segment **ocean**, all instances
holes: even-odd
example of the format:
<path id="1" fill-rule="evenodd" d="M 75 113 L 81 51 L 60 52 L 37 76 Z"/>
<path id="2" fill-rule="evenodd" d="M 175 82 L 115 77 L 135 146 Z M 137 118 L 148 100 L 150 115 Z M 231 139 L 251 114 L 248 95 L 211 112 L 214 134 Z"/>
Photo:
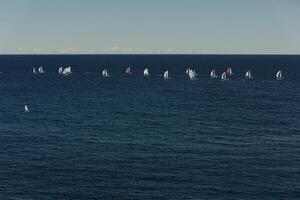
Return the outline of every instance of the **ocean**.
<path id="1" fill-rule="evenodd" d="M 300 56 L 294 55 L 0 55 L 0 132 L 0 199 L 4 200 L 101 199 L 264 199 L 300 199 Z M 71 66 L 73 73 L 68 77 L 57 76 L 57 69 L 61 66 Z M 232 67 L 234 75 L 227 81 L 220 81 L 220 75 L 228 66 Z M 198 75 L 197 80 L 192 81 L 187 78 L 185 71 L 188 66 L 194 69 Z M 44 66 L 47 73 L 36 75 L 32 74 L 32 67 Z M 278 70 L 282 70 L 285 80 L 275 81 L 275 75 Z M 246 81 L 243 76 L 250 69 L 255 79 Z M 111 78 L 103 78 L 100 71 L 105 68 L 109 70 Z M 211 69 L 215 69 L 219 76 L 216 80 L 209 78 Z M 162 73 L 168 69 L 172 80 L 163 80 Z M 142 73 L 145 67 L 149 67 L 150 77 L 143 77 Z M 125 71 L 127 65 L 131 66 L 132 74 L 126 76 Z M 22 113 L 24 104 L 29 106 L 30 112 Z"/>

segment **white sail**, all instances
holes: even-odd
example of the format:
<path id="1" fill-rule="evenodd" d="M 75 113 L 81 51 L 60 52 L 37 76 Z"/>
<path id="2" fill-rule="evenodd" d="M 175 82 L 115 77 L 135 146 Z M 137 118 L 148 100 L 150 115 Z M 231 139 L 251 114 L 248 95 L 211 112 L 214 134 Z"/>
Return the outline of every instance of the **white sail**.
<path id="1" fill-rule="evenodd" d="M 58 74 L 62 74 L 63 72 L 63 67 L 59 67 L 58 72 Z"/>
<path id="2" fill-rule="evenodd" d="M 276 79 L 278 80 L 282 80 L 283 78 L 282 71 L 280 69 L 276 74 Z"/>
<path id="3" fill-rule="evenodd" d="M 104 69 L 102 72 L 102 76 L 105 77 L 109 77 L 107 69 Z"/>
<path id="4" fill-rule="evenodd" d="M 223 72 L 221 78 L 221 80 L 227 80 L 227 73 L 225 72 Z"/>
<path id="5" fill-rule="evenodd" d="M 145 77 L 146 76 L 149 76 L 150 75 L 149 72 L 148 68 L 145 68 L 143 73 Z"/>
<path id="6" fill-rule="evenodd" d="M 216 74 L 215 69 L 213 69 L 210 74 L 210 77 L 213 78 L 217 78 L 218 76 Z"/>
<path id="7" fill-rule="evenodd" d="M 45 73 L 45 72 L 42 66 L 41 65 L 38 69 L 38 72 L 41 73 Z"/>
<path id="8" fill-rule="evenodd" d="M 246 79 L 252 79 L 253 78 L 250 70 L 248 70 L 245 75 Z"/>
<path id="9" fill-rule="evenodd" d="M 186 70 L 186 75 L 189 75 L 189 71 L 192 69 L 188 68 Z"/>
<path id="10" fill-rule="evenodd" d="M 24 110 L 23 111 L 25 112 L 29 112 L 29 109 L 27 105 L 24 105 Z"/>
<path id="11" fill-rule="evenodd" d="M 192 70 L 190 69 L 188 74 L 189 78 L 189 79 L 194 80 L 196 76 L 195 70 Z"/>
<path id="12" fill-rule="evenodd" d="M 62 70 L 62 75 L 67 76 L 71 74 L 72 72 L 71 71 L 71 67 L 70 66 L 63 69 Z"/>
<path id="13" fill-rule="evenodd" d="M 167 71 L 165 71 L 163 77 L 164 75 L 164 79 L 170 79 L 169 74 L 169 72 Z"/>
<path id="14" fill-rule="evenodd" d="M 36 74 L 37 73 L 35 68 L 32 69 L 33 74 Z"/>

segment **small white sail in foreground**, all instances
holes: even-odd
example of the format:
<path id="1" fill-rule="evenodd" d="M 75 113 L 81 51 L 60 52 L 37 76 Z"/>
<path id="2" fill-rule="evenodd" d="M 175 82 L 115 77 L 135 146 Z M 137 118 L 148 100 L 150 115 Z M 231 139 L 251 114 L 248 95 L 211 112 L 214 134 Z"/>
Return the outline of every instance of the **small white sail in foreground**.
<path id="1" fill-rule="evenodd" d="M 24 105 L 23 112 L 29 112 L 29 109 L 27 105 Z"/>
<path id="2" fill-rule="evenodd" d="M 169 74 L 169 72 L 167 71 L 165 71 L 163 77 L 164 75 L 164 79 L 167 79 L 165 80 L 170 79 Z"/>
<path id="3" fill-rule="evenodd" d="M 221 80 L 228 80 L 227 77 L 227 73 L 225 72 L 223 72 L 221 78 Z"/>
<path id="4" fill-rule="evenodd" d="M 105 77 L 109 77 L 109 75 L 107 69 L 104 69 L 102 72 L 102 76 Z"/>
<path id="5" fill-rule="evenodd" d="M 252 79 L 253 77 L 250 70 L 248 70 L 245 75 L 245 78 L 248 79 Z"/>
<path id="6" fill-rule="evenodd" d="M 149 76 L 150 75 L 149 72 L 148 68 L 145 68 L 143 72 L 144 77 L 145 76 Z"/>
<path id="7" fill-rule="evenodd" d="M 41 65 L 38 69 L 38 72 L 41 74 L 45 73 L 45 72 L 42 66 Z"/>
<path id="8" fill-rule="evenodd" d="M 218 76 L 217 77 L 215 69 L 213 69 L 210 74 L 210 77 L 213 78 L 217 78 Z"/>
<path id="9" fill-rule="evenodd" d="M 281 70 L 277 72 L 276 75 L 276 80 L 283 80 L 284 78 Z"/>

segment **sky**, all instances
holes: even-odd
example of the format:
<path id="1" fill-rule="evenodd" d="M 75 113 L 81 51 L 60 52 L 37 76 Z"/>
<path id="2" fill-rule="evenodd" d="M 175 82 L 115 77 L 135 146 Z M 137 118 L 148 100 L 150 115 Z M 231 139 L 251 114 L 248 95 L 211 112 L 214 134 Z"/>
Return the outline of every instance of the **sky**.
<path id="1" fill-rule="evenodd" d="M 185 0 L 63 0 L 9 0 L 0 2 L 0 54 L 46 54 L 50 53 L 79 54 L 93 53 L 100 54 L 154 54 L 158 53 L 175 54 L 300 54 L 300 0 L 294 0 Z"/>

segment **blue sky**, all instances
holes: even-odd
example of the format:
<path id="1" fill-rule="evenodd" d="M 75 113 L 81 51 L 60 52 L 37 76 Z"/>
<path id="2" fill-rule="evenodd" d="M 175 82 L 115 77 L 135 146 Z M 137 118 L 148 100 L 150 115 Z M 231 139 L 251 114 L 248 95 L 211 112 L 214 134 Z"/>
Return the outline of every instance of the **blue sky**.
<path id="1" fill-rule="evenodd" d="M 197 0 L 189 0 L 185 1 L 179 0 L 88 0 L 11 0 L 0 2 L 0 53 L 222 53 L 226 54 L 235 53 L 269 53 L 300 54 L 300 1 L 296 0 L 209 0 L 205 1 Z"/>

